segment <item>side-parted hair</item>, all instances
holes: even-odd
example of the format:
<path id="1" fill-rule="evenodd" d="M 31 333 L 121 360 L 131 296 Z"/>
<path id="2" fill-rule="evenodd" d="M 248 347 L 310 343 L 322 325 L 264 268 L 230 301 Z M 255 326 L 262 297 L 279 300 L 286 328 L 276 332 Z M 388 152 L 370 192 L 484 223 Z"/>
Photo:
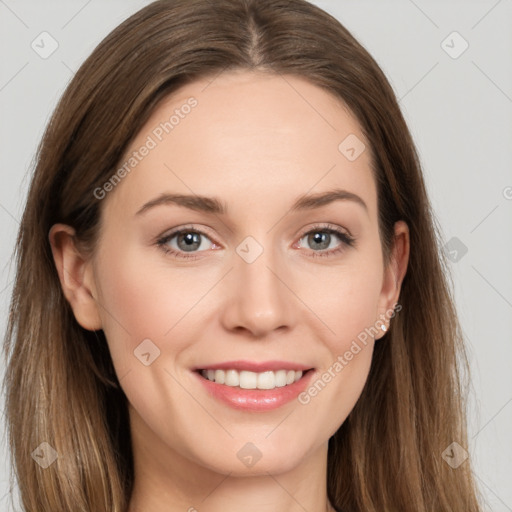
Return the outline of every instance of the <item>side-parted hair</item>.
<path id="1" fill-rule="evenodd" d="M 103 331 L 88 332 L 78 324 L 60 286 L 48 239 L 49 228 L 60 221 L 75 228 L 77 241 L 94 250 L 103 203 L 93 193 L 114 174 L 125 151 L 160 102 L 183 85 L 231 70 L 249 70 L 302 77 L 334 95 L 354 113 L 368 142 L 378 196 L 379 230 L 385 264 L 389 263 L 395 221 L 405 220 L 410 231 L 410 257 L 399 300 L 401 309 L 375 347 L 368 380 L 354 409 L 329 441 L 327 490 L 332 504 L 345 512 L 480 512 L 481 506 L 469 459 L 454 469 L 442 459 L 442 452 L 454 441 L 467 449 L 465 401 L 469 367 L 451 290 L 449 268 L 440 244 L 440 230 L 428 199 L 418 155 L 390 84 L 372 57 L 335 18 L 304 0 L 159 0 L 140 10 L 111 32 L 84 62 L 64 92 L 41 141 L 15 250 L 17 269 L 4 348 L 7 367 L 5 381 L 6 419 L 14 470 L 25 512 L 126 512 L 133 485 L 133 462 L 126 397 L 119 385 Z M 33 452 L 45 441 L 59 456 L 47 469 L 34 461 Z"/>

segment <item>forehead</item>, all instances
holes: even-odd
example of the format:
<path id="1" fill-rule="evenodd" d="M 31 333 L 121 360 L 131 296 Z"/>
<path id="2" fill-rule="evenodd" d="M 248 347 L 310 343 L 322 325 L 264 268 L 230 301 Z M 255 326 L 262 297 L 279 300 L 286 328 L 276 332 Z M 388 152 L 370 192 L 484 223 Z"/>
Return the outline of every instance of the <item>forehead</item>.
<path id="1" fill-rule="evenodd" d="M 358 122 L 341 100 L 301 77 L 259 73 L 245 71 L 224 73 L 212 78 L 200 80 L 186 85 L 162 101 L 130 145 L 118 167 L 131 161 L 129 171 L 115 191 L 116 203 L 136 208 L 141 200 L 162 192 L 173 192 L 223 197 L 227 204 L 236 200 L 245 205 L 276 201 L 283 203 L 307 192 L 315 193 L 333 188 L 345 188 L 363 197 L 370 210 L 375 207 L 376 193 L 370 166 L 370 151 Z"/>

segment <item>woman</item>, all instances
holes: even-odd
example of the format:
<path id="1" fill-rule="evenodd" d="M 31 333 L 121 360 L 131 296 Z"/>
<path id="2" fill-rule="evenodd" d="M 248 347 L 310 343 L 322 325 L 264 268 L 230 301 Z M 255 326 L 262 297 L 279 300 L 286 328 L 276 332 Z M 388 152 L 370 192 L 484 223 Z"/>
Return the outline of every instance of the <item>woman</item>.
<path id="1" fill-rule="evenodd" d="M 9 360 L 5 382 L 10 442 L 24 509 L 28 511 L 299 510 L 318 511 L 480 511 L 469 460 L 458 361 L 467 364 L 432 213 L 414 145 L 390 85 L 373 59 L 337 20 L 304 0 L 164 0 L 152 3 L 121 24 L 95 50 L 79 70 L 62 97 L 42 141 L 17 243 L 17 274 L 5 347 Z"/>

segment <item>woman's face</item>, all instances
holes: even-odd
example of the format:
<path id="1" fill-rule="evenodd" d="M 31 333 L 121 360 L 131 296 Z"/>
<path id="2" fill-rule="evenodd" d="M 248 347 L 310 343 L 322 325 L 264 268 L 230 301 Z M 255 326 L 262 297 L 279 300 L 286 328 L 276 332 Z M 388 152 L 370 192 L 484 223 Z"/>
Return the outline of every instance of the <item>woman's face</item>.
<path id="1" fill-rule="evenodd" d="M 318 454 L 326 455 L 327 442 L 351 412 L 368 377 L 375 337 L 385 335 L 379 325 L 388 325 L 401 278 L 395 266 L 384 269 L 378 225 L 376 188 L 370 168 L 370 150 L 357 122 L 334 96 L 298 77 L 234 72 L 185 86 L 162 103 L 136 137 L 118 167 L 127 164 L 109 184 L 94 193 L 102 202 L 102 228 L 95 253 L 88 267 L 97 316 L 108 342 L 119 381 L 129 401 L 132 433 L 136 453 L 171 473 L 178 460 L 231 475 L 281 473 Z M 408 234 L 401 222 L 396 233 Z"/>

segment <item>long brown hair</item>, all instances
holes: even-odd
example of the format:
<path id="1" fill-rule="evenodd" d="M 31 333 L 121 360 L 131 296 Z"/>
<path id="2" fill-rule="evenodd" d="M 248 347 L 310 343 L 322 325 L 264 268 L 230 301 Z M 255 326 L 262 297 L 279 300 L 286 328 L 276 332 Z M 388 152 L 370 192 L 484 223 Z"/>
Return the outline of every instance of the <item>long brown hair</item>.
<path id="1" fill-rule="evenodd" d="M 358 119 L 372 151 L 372 169 L 378 190 L 379 228 L 385 262 L 389 261 L 394 222 L 401 219 L 409 225 L 411 253 L 399 301 L 402 307 L 384 337 L 376 344 L 368 381 L 354 409 L 329 442 L 327 496 L 339 510 L 354 512 L 410 511 L 421 512 L 480 512 L 469 458 L 456 468 L 444 461 L 442 454 L 453 441 L 467 449 L 464 391 L 469 370 L 448 277 L 449 270 L 440 245 L 440 232 L 428 199 L 418 156 L 391 86 L 373 58 L 335 18 L 303 0 L 159 0 L 135 13 L 105 38 L 82 65 L 61 98 L 37 151 L 37 161 L 16 245 L 17 271 L 4 350 L 8 362 L 5 380 L 7 425 L 15 472 L 24 509 L 31 512 L 105 511 L 125 512 L 130 498 L 134 476 L 126 397 L 120 387 L 102 331 L 90 332 L 79 326 L 62 292 L 47 237 L 51 225 L 60 221 L 74 227 L 77 239 L 94 247 L 103 203 L 92 193 L 112 176 L 124 152 L 160 101 L 186 83 L 228 70 L 243 69 L 303 77 L 342 100 Z M 49 450 L 45 442 L 56 451 L 57 459 L 47 469 L 36 463 L 37 450 Z"/>

